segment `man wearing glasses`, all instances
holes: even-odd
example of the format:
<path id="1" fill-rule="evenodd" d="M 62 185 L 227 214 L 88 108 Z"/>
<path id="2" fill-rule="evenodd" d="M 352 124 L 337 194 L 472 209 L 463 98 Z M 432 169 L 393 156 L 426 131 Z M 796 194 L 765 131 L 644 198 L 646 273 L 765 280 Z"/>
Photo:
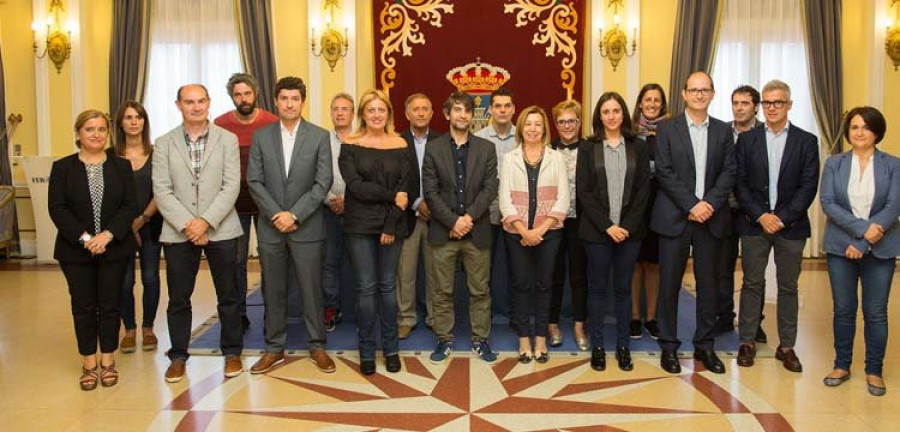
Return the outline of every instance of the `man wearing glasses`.
<path id="1" fill-rule="evenodd" d="M 735 227 L 741 237 L 742 248 L 743 288 L 741 292 L 739 324 L 740 344 L 737 362 L 739 366 L 748 367 L 753 365 L 755 354 L 755 337 L 759 324 L 765 287 L 765 272 L 770 251 L 774 248 L 778 290 L 778 329 L 780 344 L 775 356 L 790 372 L 802 372 L 802 366 L 793 348 L 796 340 L 798 305 L 798 282 L 805 243 L 811 232 L 807 212 L 815 197 L 819 174 L 818 144 L 815 136 L 788 122 L 788 113 L 792 106 L 790 87 L 782 81 L 773 80 L 764 85 L 761 102 L 766 120 L 764 128 L 756 128 L 739 136 L 736 153 L 738 176 L 734 191 L 742 211 Z"/>
<path id="2" fill-rule="evenodd" d="M 661 368 L 674 375 L 682 371 L 676 353 L 681 343 L 677 336 L 678 298 L 689 252 L 693 246 L 694 268 L 697 298 L 696 329 L 693 338 L 694 358 L 701 361 L 708 371 L 721 374 L 725 372 L 725 366 L 715 354 L 713 331 L 716 315 L 718 262 L 723 238 L 731 232 L 731 215 L 727 201 L 735 180 L 734 144 L 731 130 L 727 123 L 709 116 L 708 109 L 715 94 L 712 78 L 706 72 L 694 72 L 686 80 L 682 93 L 686 106 L 685 112 L 660 125 L 657 139 L 656 172 L 660 187 L 652 214 L 650 228 L 660 234 L 660 286 L 658 316 L 660 326 Z"/>

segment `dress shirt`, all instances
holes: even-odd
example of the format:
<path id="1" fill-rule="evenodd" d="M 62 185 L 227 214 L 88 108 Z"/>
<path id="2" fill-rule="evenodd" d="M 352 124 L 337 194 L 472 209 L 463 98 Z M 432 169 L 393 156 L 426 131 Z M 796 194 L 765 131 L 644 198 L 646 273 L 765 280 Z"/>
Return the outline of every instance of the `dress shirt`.
<path id="1" fill-rule="evenodd" d="M 604 153 L 605 169 L 610 212 L 609 216 L 611 221 L 616 225 L 620 224 L 624 190 L 624 181 L 627 169 L 626 150 L 624 144 L 624 138 L 620 138 L 616 147 L 611 146 L 611 141 L 605 139 L 603 149 Z"/>
<path id="2" fill-rule="evenodd" d="M 195 179 L 199 179 L 199 175 L 202 165 L 202 160 L 209 134 L 209 127 L 195 139 L 194 141 L 185 128 L 184 137 L 185 141 L 188 147 L 188 150 L 191 161 L 191 166 L 194 173 Z"/>
<path id="3" fill-rule="evenodd" d="M 413 203 L 413 209 L 415 209 L 416 215 L 419 215 L 418 209 L 420 204 L 424 198 L 422 183 L 422 169 L 424 158 L 425 146 L 427 142 L 427 138 L 429 134 L 429 130 L 428 130 L 420 137 L 415 135 L 412 131 L 410 131 L 413 138 L 418 163 L 419 185 L 419 197 Z"/>
<path id="4" fill-rule="evenodd" d="M 324 202 L 327 205 L 330 199 L 345 195 L 345 183 L 339 169 L 338 162 L 341 149 L 342 141 L 335 131 L 330 132 L 330 140 L 332 156 L 333 180 L 332 185 L 327 194 Z"/>
<path id="5" fill-rule="evenodd" d="M 285 177 L 289 176 L 292 157 L 295 142 L 297 127 L 299 126 L 299 122 L 295 125 L 293 130 L 286 129 L 284 123 L 281 121 L 280 126 L 284 159 L 285 173 Z"/>
<path id="6" fill-rule="evenodd" d="M 450 143 L 455 162 L 456 186 L 456 191 L 457 201 L 455 211 L 457 215 L 462 216 L 466 213 L 465 206 L 465 184 L 467 168 L 467 162 L 469 146 L 468 141 L 458 146 L 452 139 Z"/>
<path id="7" fill-rule="evenodd" d="M 695 196 L 702 201 L 705 193 L 705 178 L 707 157 L 708 137 L 709 115 L 699 124 L 693 122 L 690 116 L 686 114 L 685 117 L 687 120 L 690 137 L 694 155 L 695 169 L 696 178 L 695 181 Z"/>
<path id="8" fill-rule="evenodd" d="M 516 146 L 515 137 L 516 129 L 514 124 L 510 126 L 510 130 L 506 136 L 501 137 L 496 131 L 493 124 L 477 131 L 474 135 L 486 139 L 494 143 L 497 156 L 498 165 L 497 168 L 498 174 L 502 170 L 503 156 Z M 490 205 L 490 223 L 495 225 L 500 224 L 501 220 L 498 198 L 495 198 Z"/>
<path id="9" fill-rule="evenodd" d="M 770 204 L 770 210 L 774 210 L 777 202 L 778 194 L 778 182 L 781 163 L 787 139 L 789 126 L 789 122 L 784 125 L 782 130 L 775 134 L 767 123 L 765 127 L 768 163 L 768 174 L 769 182 L 768 189 Z"/>
<path id="10" fill-rule="evenodd" d="M 864 172 L 860 176 L 860 162 L 857 155 L 853 153 L 850 176 L 847 191 L 853 214 L 858 218 L 864 219 L 868 219 L 870 215 L 871 204 L 874 198 L 875 188 L 873 161 L 872 156 L 869 156 L 869 160 Z"/>

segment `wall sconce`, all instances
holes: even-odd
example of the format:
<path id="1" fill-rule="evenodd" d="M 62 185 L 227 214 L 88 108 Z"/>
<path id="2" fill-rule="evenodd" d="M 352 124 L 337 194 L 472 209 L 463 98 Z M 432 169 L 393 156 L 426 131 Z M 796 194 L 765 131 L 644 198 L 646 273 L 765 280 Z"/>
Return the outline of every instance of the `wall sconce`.
<path id="1" fill-rule="evenodd" d="M 321 36 L 320 46 L 317 52 L 316 22 L 313 22 L 311 26 L 311 40 L 312 54 L 317 57 L 324 57 L 328 64 L 332 73 L 338 60 L 347 55 L 349 42 L 348 33 L 348 24 L 344 23 L 343 34 L 331 26 L 334 21 L 335 8 L 339 8 L 338 0 L 326 0 L 323 9 L 327 10 L 325 21 L 325 30 Z"/>
<path id="2" fill-rule="evenodd" d="M 895 19 L 885 18 L 886 23 L 885 24 L 886 29 L 885 38 L 885 49 L 888 56 L 892 61 L 896 72 L 900 67 L 900 0 L 890 0 L 889 9 L 894 9 Z"/>
<path id="3" fill-rule="evenodd" d="M 33 22 L 32 27 L 34 35 L 33 49 L 37 58 L 42 59 L 48 56 L 54 64 L 58 73 L 60 73 L 65 61 L 69 59 L 72 50 L 71 39 L 71 25 L 67 25 L 64 30 L 60 16 L 64 11 L 61 0 L 51 0 L 50 6 L 47 19 L 45 23 L 41 23 L 37 21 Z M 42 46 L 39 49 L 39 41 Z"/>
<path id="4" fill-rule="evenodd" d="M 600 37 L 598 46 L 601 57 L 608 58 L 615 72 L 619 63 L 625 56 L 632 57 L 636 52 L 636 46 L 637 42 L 636 35 L 637 26 L 632 26 L 632 35 L 629 52 L 629 41 L 626 34 L 620 27 L 620 18 L 618 12 L 618 7 L 623 7 L 622 0 L 609 0 L 608 7 L 614 8 L 614 27 L 608 30 L 604 33 L 602 26 L 599 29 Z"/>

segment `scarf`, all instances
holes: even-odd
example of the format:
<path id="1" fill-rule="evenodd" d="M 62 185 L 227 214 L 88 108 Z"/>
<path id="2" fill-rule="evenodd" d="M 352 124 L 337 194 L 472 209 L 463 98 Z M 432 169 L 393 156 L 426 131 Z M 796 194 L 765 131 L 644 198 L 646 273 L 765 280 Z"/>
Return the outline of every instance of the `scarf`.
<path id="1" fill-rule="evenodd" d="M 641 113 L 637 122 L 636 127 L 636 132 L 641 138 L 645 138 L 650 135 L 655 135 L 659 124 L 663 118 L 663 115 L 653 120 L 649 120 Z"/>

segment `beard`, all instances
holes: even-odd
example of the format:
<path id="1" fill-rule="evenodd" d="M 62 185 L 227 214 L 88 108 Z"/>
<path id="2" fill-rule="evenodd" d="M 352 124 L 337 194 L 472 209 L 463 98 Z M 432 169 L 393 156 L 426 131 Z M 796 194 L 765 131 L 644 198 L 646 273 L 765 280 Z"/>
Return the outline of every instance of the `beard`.
<path id="1" fill-rule="evenodd" d="M 247 103 L 243 103 L 241 104 L 236 106 L 236 111 L 237 109 L 238 113 L 244 116 L 248 116 L 253 113 L 253 112 L 256 108 L 256 104 L 254 102 L 253 104 Z"/>

